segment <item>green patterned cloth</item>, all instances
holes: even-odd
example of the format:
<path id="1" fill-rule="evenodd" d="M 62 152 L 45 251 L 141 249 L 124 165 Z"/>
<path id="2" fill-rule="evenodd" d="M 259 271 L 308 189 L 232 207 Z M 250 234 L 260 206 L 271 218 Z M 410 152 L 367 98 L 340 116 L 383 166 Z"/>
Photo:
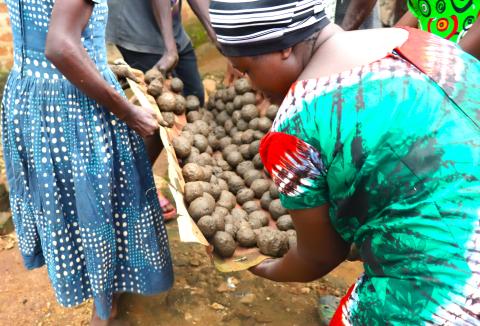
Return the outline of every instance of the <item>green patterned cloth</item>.
<path id="1" fill-rule="evenodd" d="M 408 0 L 408 7 L 411 13 L 418 19 L 420 28 L 425 31 L 427 31 L 457 43 L 465 34 L 472 25 L 477 19 L 480 13 L 480 1 L 476 0 Z"/>
<path id="2" fill-rule="evenodd" d="M 480 187 L 480 62 L 464 53 L 454 44 L 424 32 L 412 30 L 408 41 L 393 54 L 376 62 L 325 78 L 300 81 L 293 85 L 278 114 L 271 131 L 263 140 L 260 149 L 263 162 L 279 188 L 283 205 L 289 209 L 304 209 L 329 204 L 331 223 L 346 242 L 357 244 L 364 262 L 365 274 L 356 285 L 349 299 L 341 308 L 345 325 L 409 325 L 454 323 L 463 325 L 480 324 L 477 316 L 480 312 Z"/>

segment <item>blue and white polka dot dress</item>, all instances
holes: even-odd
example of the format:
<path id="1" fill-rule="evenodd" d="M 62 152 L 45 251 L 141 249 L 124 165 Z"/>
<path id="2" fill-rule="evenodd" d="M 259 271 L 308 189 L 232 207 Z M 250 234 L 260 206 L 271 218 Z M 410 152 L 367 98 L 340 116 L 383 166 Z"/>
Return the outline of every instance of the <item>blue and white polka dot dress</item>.
<path id="1" fill-rule="evenodd" d="M 167 237 L 150 167 L 142 139 L 125 124 L 73 86 L 45 57 L 44 53 L 47 30 L 54 0 L 7 0 L 14 35 L 15 63 L 6 86 L 2 107 L 2 125 L 4 154 L 11 194 L 10 199 L 21 251 L 27 268 L 33 269 L 46 264 L 58 301 L 65 306 L 74 306 L 93 296 L 100 317 L 107 318 L 110 312 L 112 293 L 127 292 L 154 294 L 170 288 L 174 279 Z M 82 39 L 85 47 L 105 79 L 121 92 L 120 88 L 107 64 L 104 36 L 107 12 L 106 0 L 101 0 L 95 5 L 93 13 Z"/>

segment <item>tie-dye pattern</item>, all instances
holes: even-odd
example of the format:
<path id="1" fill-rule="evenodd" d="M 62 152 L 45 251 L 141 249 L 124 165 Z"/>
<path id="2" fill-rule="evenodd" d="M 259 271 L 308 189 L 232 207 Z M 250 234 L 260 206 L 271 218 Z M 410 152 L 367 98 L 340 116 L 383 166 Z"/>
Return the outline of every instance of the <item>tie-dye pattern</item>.
<path id="1" fill-rule="evenodd" d="M 346 303 L 342 307 L 343 323 L 357 325 L 480 325 L 480 175 L 480 62 L 457 48 L 454 44 L 420 31 L 410 31 L 409 40 L 392 55 L 370 64 L 324 78 L 300 81 L 293 85 L 278 114 L 271 131 L 262 141 L 261 154 L 269 173 L 275 167 L 274 181 L 285 189 L 302 188 L 302 192 L 281 192 L 282 203 L 289 209 L 305 209 L 329 203 L 331 224 L 348 243 L 355 242 L 360 250 L 366 274 L 359 280 Z M 295 155 L 314 154 L 300 163 L 286 159 L 287 152 L 290 157 Z M 295 150 L 286 145 L 290 142 L 299 144 Z M 308 169 L 323 171 L 312 175 Z"/>

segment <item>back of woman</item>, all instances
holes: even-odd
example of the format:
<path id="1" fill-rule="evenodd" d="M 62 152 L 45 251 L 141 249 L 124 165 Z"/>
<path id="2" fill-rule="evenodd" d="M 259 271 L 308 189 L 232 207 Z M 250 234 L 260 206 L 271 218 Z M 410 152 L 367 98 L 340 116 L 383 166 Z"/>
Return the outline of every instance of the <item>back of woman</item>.
<path id="1" fill-rule="evenodd" d="M 211 17 L 222 50 L 239 70 L 248 73 L 254 83 L 277 100 L 286 94 L 271 130 L 262 141 L 260 151 L 263 163 L 279 189 L 282 204 L 289 210 L 296 228 L 298 245 L 280 259 L 268 260 L 252 269 L 255 274 L 277 281 L 309 281 L 323 276 L 345 259 L 351 244 L 355 243 L 364 262 L 365 274 L 350 290 L 332 321 L 332 325 L 411 325 L 434 324 L 479 325 L 480 273 L 478 266 L 480 247 L 480 63 L 452 43 L 427 33 L 412 29 L 357 32 L 345 32 L 325 21 L 321 1 L 291 1 L 281 8 L 267 3 L 226 3 L 212 0 Z M 280 14 L 290 19 L 276 21 L 275 28 L 263 25 L 263 21 L 275 20 Z M 263 12 L 261 17 L 252 17 L 241 12 Z M 275 70 L 275 79 L 265 75 Z"/>

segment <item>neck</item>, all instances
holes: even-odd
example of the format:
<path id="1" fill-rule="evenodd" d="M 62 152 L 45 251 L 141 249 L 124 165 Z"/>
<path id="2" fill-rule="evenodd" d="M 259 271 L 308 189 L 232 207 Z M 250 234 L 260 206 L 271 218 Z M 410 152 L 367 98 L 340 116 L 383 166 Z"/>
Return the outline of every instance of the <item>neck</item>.
<path id="1" fill-rule="evenodd" d="M 338 33 L 345 32 L 342 28 L 337 25 L 332 23 L 323 28 L 312 41 L 306 45 L 311 49 L 302 52 L 304 53 L 302 62 L 303 62 L 302 66 L 303 66 L 302 70 L 307 66 L 311 59 L 319 48 L 332 37 Z"/>

